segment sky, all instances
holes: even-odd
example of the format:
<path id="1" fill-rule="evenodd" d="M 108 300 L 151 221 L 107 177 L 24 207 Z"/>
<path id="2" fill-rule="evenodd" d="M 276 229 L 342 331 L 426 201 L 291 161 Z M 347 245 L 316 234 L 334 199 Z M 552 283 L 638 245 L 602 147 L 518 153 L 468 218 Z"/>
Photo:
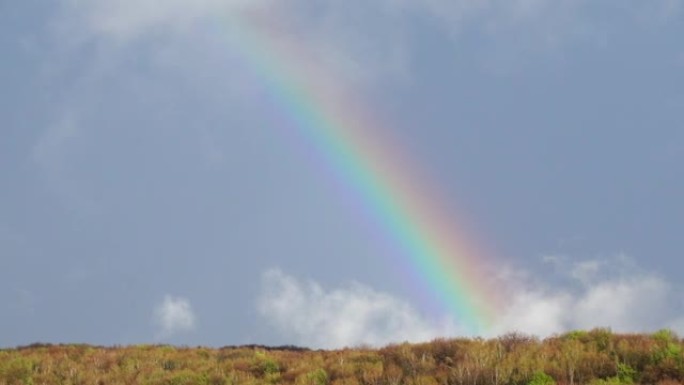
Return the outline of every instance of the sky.
<path id="1" fill-rule="evenodd" d="M 478 335 L 493 336 L 515 330 L 543 337 L 579 328 L 608 327 L 620 332 L 649 332 L 668 327 L 684 335 L 683 253 L 684 197 L 684 0 L 429 0 L 193 0 L 0 0 L 0 346 L 9 347 L 37 342 L 111 344 L 167 343 L 185 345 L 291 344 L 327 348 Z M 432 206 L 450 223 L 445 238 L 458 240 L 453 280 L 461 281 L 470 267 L 486 278 L 461 290 L 460 297 L 492 299 L 492 314 L 477 333 L 465 327 L 462 313 L 444 304 L 434 279 L 424 273 L 360 187 L 309 132 L 325 132 L 327 121 L 339 135 L 355 130 L 377 142 L 360 168 L 375 168 L 374 159 L 387 162 L 417 195 L 416 201 Z M 404 192 L 390 183 L 384 193 L 388 200 Z M 432 232 L 408 216 L 406 221 L 424 235 Z M 376 150 L 401 156 L 373 158 Z M 306 121 L 302 111 L 322 119 Z M 370 178 L 384 185 L 382 172 Z"/>

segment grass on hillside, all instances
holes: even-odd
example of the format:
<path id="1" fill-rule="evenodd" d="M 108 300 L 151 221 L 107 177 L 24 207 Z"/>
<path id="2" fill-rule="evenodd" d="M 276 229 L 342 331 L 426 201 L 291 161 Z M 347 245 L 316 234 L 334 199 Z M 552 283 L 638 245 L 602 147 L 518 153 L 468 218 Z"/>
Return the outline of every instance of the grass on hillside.
<path id="1" fill-rule="evenodd" d="M 616 334 L 607 329 L 597 329 L 590 331 L 576 331 L 544 339 L 513 333 L 493 339 L 440 339 L 425 343 L 390 345 L 379 349 L 357 348 L 324 351 L 288 346 L 274 348 L 254 346 L 214 348 L 198 347 L 194 348 L 163 345 L 143 345 L 120 347 L 102 347 L 86 345 L 60 345 L 40 344 L 0 350 L 0 384 L 74 384 L 118 384 L 219 385 L 250 384 L 345 385 L 554 385 L 615 385 L 648 384 L 667 385 L 684 384 L 684 342 L 673 332 L 664 330 L 651 334 Z"/>

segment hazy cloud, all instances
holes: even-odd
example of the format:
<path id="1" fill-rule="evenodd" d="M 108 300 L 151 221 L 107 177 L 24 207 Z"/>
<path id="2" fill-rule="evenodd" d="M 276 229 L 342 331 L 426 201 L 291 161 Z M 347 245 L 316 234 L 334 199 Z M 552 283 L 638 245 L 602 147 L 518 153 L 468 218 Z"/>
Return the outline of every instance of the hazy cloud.
<path id="1" fill-rule="evenodd" d="M 171 337 L 179 333 L 193 331 L 196 326 L 196 317 L 193 311 L 190 303 L 187 299 L 180 297 L 174 297 L 167 295 L 162 302 L 155 307 L 154 312 L 154 323 L 157 328 L 156 338 L 163 339 Z"/>
<path id="2" fill-rule="evenodd" d="M 388 294 L 379 292 L 360 284 L 355 283 L 343 288 L 325 290 L 316 282 L 303 282 L 276 270 L 270 270 L 263 275 L 263 292 L 258 304 L 259 312 L 280 329 L 286 337 L 296 339 L 296 343 L 319 348 L 332 348 L 368 344 L 377 346 L 397 341 L 421 341 L 455 333 L 452 323 L 433 323 L 421 315 L 407 303 Z"/>
<path id="3" fill-rule="evenodd" d="M 583 261 L 569 264 L 564 285 L 553 282 L 534 282 L 529 272 L 507 270 L 504 285 L 510 294 L 506 299 L 507 307 L 501 309 L 487 336 L 491 337 L 512 331 L 516 331 L 543 337 L 571 330 L 609 327 L 618 332 L 632 332 L 651 331 L 670 326 L 680 332 L 684 331 L 684 312 L 676 297 L 678 291 L 673 285 L 653 273 L 632 271 L 629 263 L 617 258 L 613 260 Z M 258 303 L 260 313 L 280 329 L 286 338 L 294 338 L 297 343 L 315 347 L 332 348 L 362 344 L 381 345 L 393 342 L 429 340 L 438 337 L 463 335 L 464 331 L 451 319 L 434 320 L 426 317 L 404 300 L 359 284 L 352 284 L 347 287 L 325 290 L 316 282 L 304 282 L 273 269 L 263 275 L 263 291 Z M 587 277 L 586 271 L 591 272 L 591 278 Z"/>
<path id="4" fill-rule="evenodd" d="M 638 268 L 627 257 L 621 256 L 613 259 L 590 260 L 575 262 L 569 262 L 557 257 L 552 259 L 561 273 L 551 281 L 534 280 L 530 272 L 522 272 L 516 276 L 517 280 L 508 280 L 505 284 L 509 289 L 509 305 L 502 313 L 494 329 L 494 335 L 514 330 L 543 336 L 575 329 L 584 329 L 598 327 L 610 327 L 617 331 L 635 332 L 658 329 L 670 324 L 677 315 L 683 313 L 681 307 L 676 304 L 676 288 L 658 275 Z"/>
<path id="5" fill-rule="evenodd" d="M 495 336 L 512 331 L 516 331 L 541 336 L 545 336 L 565 330 L 567 324 L 568 308 L 573 301 L 572 296 L 566 293 L 549 291 L 542 288 L 531 289 L 518 288 L 512 294 L 507 302 L 508 307 L 501 310 L 492 328 L 489 336 Z"/>
<path id="6" fill-rule="evenodd" d="M 148 33 L 156 33 L 181 30 L 208 17 L 243 8 L 247 5 L 263 4 L 271 0 L 254 1 L 244 0 L 62 0 L 63 8 L 68 20 L 84 24 L 87 29 L 102 36 L 123 41 L 136 38 Z"/>
<path id="7" fill-rule="evenodd" d="M 321 58 L 341 76 L 367 81 L 385 77 L 395 79 L 409 76 L 413 54 L 410 48 L 409 25 L 417 20 L 426 20 L 435 28 L 452 37 L 456 46 L 463 31 L 475 32 L 482 37 L 480 62 L 487 68 L 506 72 L 517 66 L 532 54 L 556 50 L 567 39 L 589 40 L 604 45 L 612 31 L 605 30 L 605 25 L 589 17 L 597 6 L 588 0 L 432 0 L 419 2 L 406 0 L 379 0 L 371 1 L 351 0 L 314 3 L 303 0 L 293 0 L 286 3 L 268 0 L 62 0 L 62 23 L 69 35 L 84 35 L 85 39 L 102 38 L 123 42 L 143 37 L 167 36 L 181 31 L 186 32 L 199 25 L 229 24 L 227 17 L 239 14 L 241 20 L 249 20 L 273 30 L 272 36 L 289 36 L 311 52 L 312 57 Z M 669 20 L 681 10 L 681 0 L 661 0 L 642 5 L 636 2 L 610 4 L 605 6 L 617 16 L 642 25 L 644 20 Z"/>
<path id="8" fill-rule="evenodd" d="M 605 265 L 605 261 L 595 260 L 591 260 L 589 261 L 583 261 L 575 263 L 569 273 L 571 277 L 584 284 L 588 284 L 595 279 L 596 279 L 596 275 L 600 272 L 601 268 Z"/>

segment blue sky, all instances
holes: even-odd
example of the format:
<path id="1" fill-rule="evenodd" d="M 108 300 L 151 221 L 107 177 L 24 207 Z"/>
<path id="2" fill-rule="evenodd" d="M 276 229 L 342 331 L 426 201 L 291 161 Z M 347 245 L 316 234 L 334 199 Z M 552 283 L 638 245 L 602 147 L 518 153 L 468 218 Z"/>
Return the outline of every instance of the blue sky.
<path id="1" fill-rule="evenodd" d="M 684 44 L 684 0 L 626 1 L 475 0 L 385 1 L 96 0 L 0 1 L 0 178 L 0 331 L 0 347 L 41 342 L 83 342 L 103 344 L 158 342 L 215 346 L 246 343 L 293 344 L 326 347 L 423 339 L 460 334 L 458 316 L 425 304 L 423 288 L 410 285 L 385 246 L 350 208 L 330 181 L 281 127 L 287 120 L 254 71 L 231 45 L 226 20 L 264 14 L 312 55 L 374 115 L 446 200 L 440 204 L 492 254 L 491 277 L 510 295 L 507 308 L 501 309 L 491 333 L 519 330 L 541 336 L 576 328 L 607 326 L 619 331 L 649 331 L 668 326 L 684 334 L 684 299 L 681 286 L 684 177 Z"/>

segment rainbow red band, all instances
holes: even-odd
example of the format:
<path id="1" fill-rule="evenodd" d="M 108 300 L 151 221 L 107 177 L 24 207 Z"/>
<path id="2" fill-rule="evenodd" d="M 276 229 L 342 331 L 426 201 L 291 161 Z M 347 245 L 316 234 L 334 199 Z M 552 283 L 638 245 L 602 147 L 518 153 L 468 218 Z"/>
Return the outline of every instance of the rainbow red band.
<path id="1" fill-rule="evenodd" d="M 344 88 L 320 69 L 300 44 L 242 20 L 231 19 L 228 24 L 232 45 L 255 72 L 275 99 L 296 123 L 298 134 L 321 155 L 328 168 L 361 203 L 365 215 L 371 218 L 400 253 L 401 263 L 406 263 L 419 279 L 441 303 L 464 332 L 473 335 L 486 333 L 493 320 L 496 303 L 479 268 L 486 261 L 469 247 L 456 226 L 439 210 L 427 185 L 417 179 L 406 157 L 399 155 L 389 139 L 377 137 L 377 126 L 349 96 L 344 94 Z"/>

